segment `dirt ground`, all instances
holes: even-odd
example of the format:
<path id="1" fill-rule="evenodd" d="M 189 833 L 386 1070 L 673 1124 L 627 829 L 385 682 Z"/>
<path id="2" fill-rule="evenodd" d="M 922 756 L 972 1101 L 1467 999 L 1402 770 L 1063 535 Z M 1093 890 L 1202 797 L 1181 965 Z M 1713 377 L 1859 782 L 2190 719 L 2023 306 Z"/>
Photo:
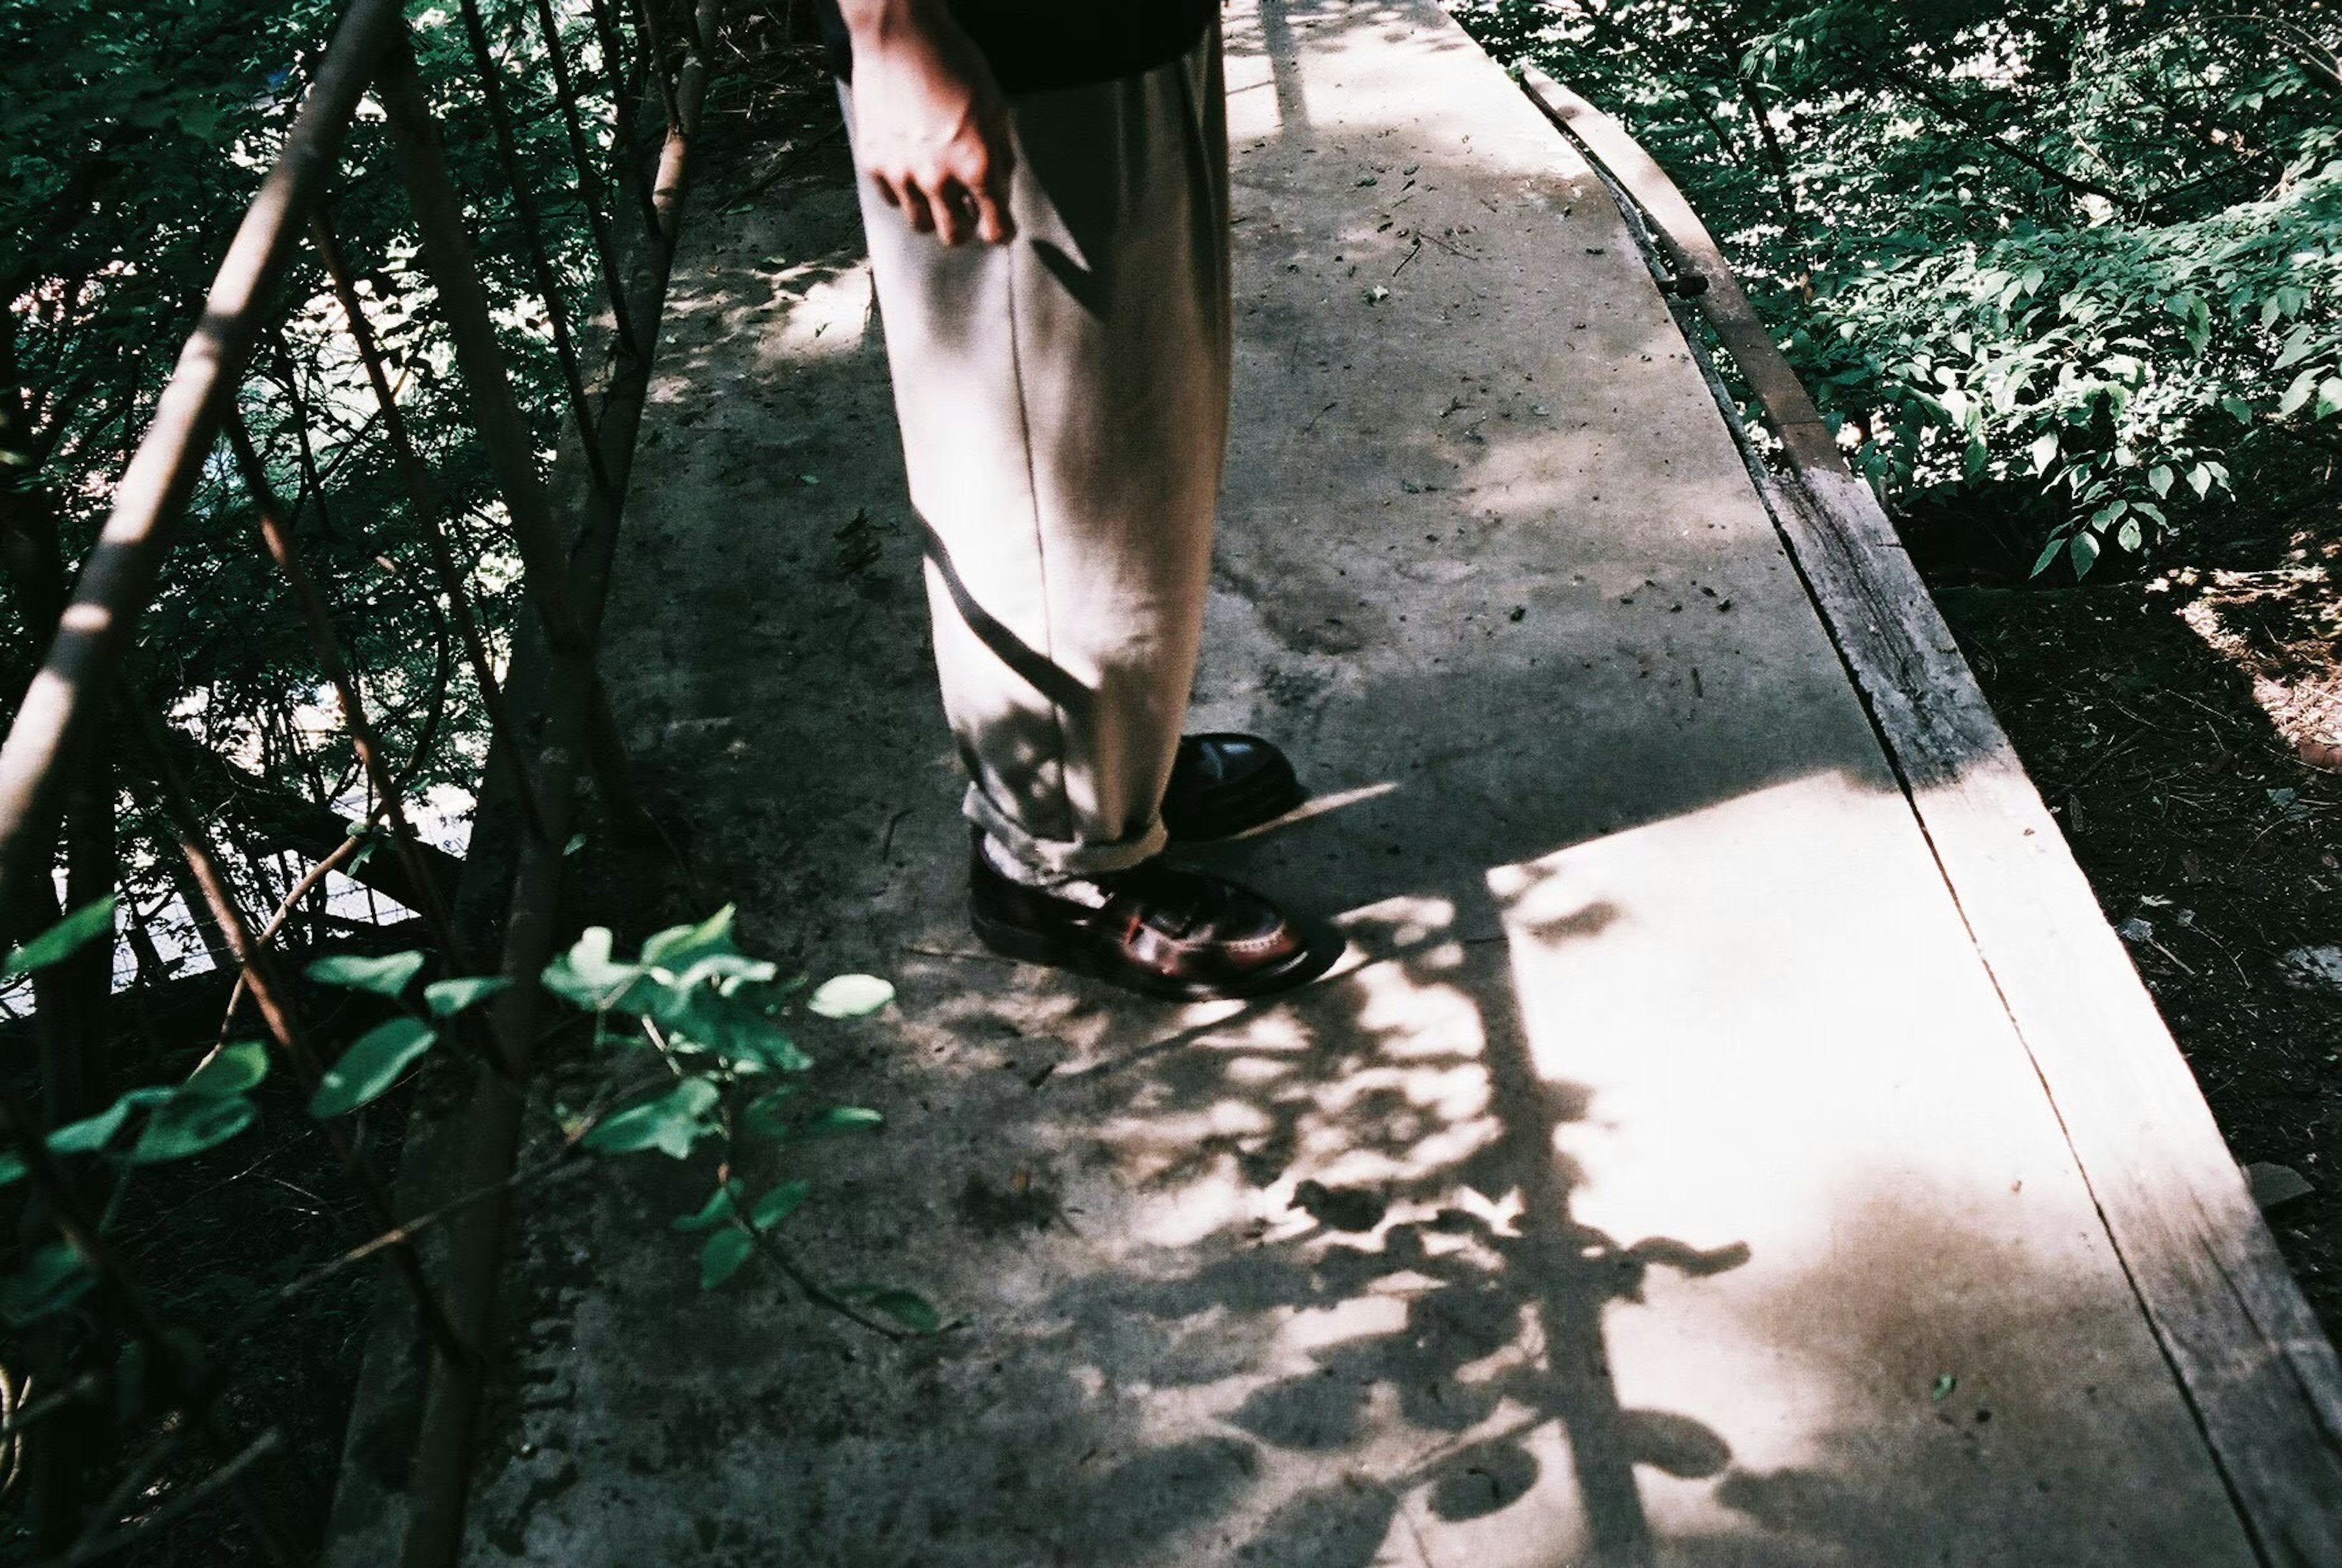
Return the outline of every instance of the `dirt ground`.
<path id="1" fill-rule="evenodd" d="M 2325 561 L 2332 544 L 2301 534 L 2226 541 L 2211 564 L 2096 585 L 2060 588 L 1938 587 L 1937 597 L 1984 688 L 2163 1011 L 2240 1163 L 2275 1162 L 2298 1173 L 2315 1191 L 2273 1206 L 2267 1217 L 2327 1333 L 2342 1337 L 2342 974 L 2322 981 L 2296 955 L 2334 944 L 2342 929 L 2342 778 L 2327 769 L 2342 765 L 2342 680 L 2334 657 L 2342 631 L 2342 594 Z"/>

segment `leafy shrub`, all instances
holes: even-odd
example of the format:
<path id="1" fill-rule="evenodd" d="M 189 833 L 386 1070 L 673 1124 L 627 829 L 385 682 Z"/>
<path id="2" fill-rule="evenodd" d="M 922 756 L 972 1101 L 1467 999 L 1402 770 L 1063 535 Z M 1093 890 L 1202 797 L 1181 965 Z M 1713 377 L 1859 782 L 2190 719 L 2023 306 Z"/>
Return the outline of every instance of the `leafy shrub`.
<path id="1" fill-rule="evenodd" d="M 2051 492 L 2059 506 L 2033 566 L 2088 572 L 2106 549 L 2145 552 L 2243 498 L 2268 507 L 2296 504 L 2319 486 L 2342 397 L 2342 85 L 2329 51 L 2287 19 L 2173 4 L 2052 0 L 1888 6 L 1837 0 L 1462 0 L 1457 15 L 1502 57 L 1529 56 L 1620 117 L 1669 170 L 1716 234 L 1849 452 L 1892 506 L 1936 488 L 1984 481 Z"/>

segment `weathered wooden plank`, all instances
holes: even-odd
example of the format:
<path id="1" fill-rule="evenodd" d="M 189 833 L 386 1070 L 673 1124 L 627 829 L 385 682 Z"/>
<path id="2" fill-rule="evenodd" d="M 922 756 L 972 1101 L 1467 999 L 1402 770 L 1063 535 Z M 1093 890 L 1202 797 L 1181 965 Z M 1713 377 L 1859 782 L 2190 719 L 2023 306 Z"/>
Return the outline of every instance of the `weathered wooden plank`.
<path id="1" fill-rule="evenodd" d="M 1849 473 L 1828 431 L 1705 227 L 1665 174 L 1616 124 L 1531 66 L 1522 75 L 1530 96 L 1614 176 L 1674 249 L 1673 263 L 1706 279 L 1696 301 L 1762 404 L 1787 452 L 1788 472 L 1768 485 L 1767 502 L 1896 764 L 1967 926 L 2047 1088 L 2144 1311 L 2176 1371 L 2263 1559 L 2287 1568 L 2342 1566 L 2342 1367 L 2282 1260 L 2185 1062 L 1871 490 Z"/>

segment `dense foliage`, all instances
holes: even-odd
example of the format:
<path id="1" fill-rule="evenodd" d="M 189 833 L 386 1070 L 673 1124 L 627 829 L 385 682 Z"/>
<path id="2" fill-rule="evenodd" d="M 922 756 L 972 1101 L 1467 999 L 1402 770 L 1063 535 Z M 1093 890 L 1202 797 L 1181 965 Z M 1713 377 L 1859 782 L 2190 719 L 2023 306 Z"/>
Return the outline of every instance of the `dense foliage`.
<path id="1" fill-rule="evenodd" d="M 237 221 L 283 141 L 338 5 L 314 0 L 134 6 L 70 1 L 0 7 L 0 555 L 11 591 L 0 605 L 0 717 L 6 717 L 45 645 L 59 595 L 96 529 Z M 387 747 L 418 795 L 475 780 L 486 743 L 484 717 L 429 572 L 375 404 L 316 255 L 305 245 L 281 300 L 285 315 L 257 353 L 241 409 L 286 506 L 305 566 L 328 601 Z M 295 609 L 261 544 L 244 476 L 224 459 L 205 475 L 141 637 L 130 679 L 207 753 L 189 764 L 203 805 L 217 809 L 239 888 L 265 911 L 323 848 L 312 834 L 285 833 L 297 802 L 361 814 L 368 794 Z M 375 114 L 358 121 L 325 215 L 351 265 L 492 644 L 504 649 L 517 596 L 517 564 L 456 379 Z M 415 15 L 417 54 L 473 222 L 483 278 L 503 312 L 524 404 L 549 454 L 566 412 L 545 331 L 546 304 L 522 254 L 512 183 L 500 175 L 466 34 L 452 5 Z M 569 321 L 593 298 L 590 242 L 527 0 L 485 6 L 490 48 L 505 70 L 524 165 L 538 173 L 542 224 Z M 120 798 L 124 925 L 145 978 L 205 964 L 191 900 L 171 880 L 172 851 L 135 786 Z M 559 8 L 587 90 L 610 102 L 582 6 Z M 335 926 L 325 901 L 298 911 L 311 941 Z"/>
<path id="2" fill-rule="evenodd" d="M 2105 549 L 2150 553 L 2245 504 L 2265 514 L 2299 508 L 2325 486 L 2342 405 L 2342 92 L 2324 6 L 2213 8 L 2179 0 L 1461 0 L 1458 15 L 1502 58 L 1530 57 L 1626 123 L 1676 179 L 1724 245 L 1860 468 L 1900 507 L 1953 504 L 2031 570 L 2088 571 Z"/>

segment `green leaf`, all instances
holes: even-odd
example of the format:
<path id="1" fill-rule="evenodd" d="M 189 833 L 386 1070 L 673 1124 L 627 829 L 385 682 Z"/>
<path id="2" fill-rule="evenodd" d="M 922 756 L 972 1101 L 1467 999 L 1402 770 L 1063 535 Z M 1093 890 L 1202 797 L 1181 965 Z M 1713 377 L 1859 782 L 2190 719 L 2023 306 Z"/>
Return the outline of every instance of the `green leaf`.
<path id="1" fill-rule="evenodd" d="M 802 1072 L 812 1066 L 812 1059 L 798 1048 L 792 1038 L 772 1020 L 744 1007 L 735 1009 L 728 1021 L 728 1048 L 731 1054 L 755 1061 L 781 1072 Z"/>
<path id="2" fill-rule="evenodd" d="M 181 1094 L 153 1112 L 128 1158 L 133 1165 L 147 1165 L 188 1158 L 223 1144 L 245 1130 L 258 1116 L 257 1107 L 245 1096 L 238 1094 L 223 1095 Z"/>
<path id="3" fill-rule="evenodd" d="M 2280 352 L 2271 368 L 2280 370 L 2290 367 L 2312 352 L 2316 345 L 2316 338 L 2312 328 L 2307 324 L 2295 327 L 2284 341 Z"/>
<path id="4" fill-rule="evenodd" d="M 612 958 L 613 934 L 607 927 L 595 926 L 585 931 L 567 953 L 554 959 L 541 973 L 541 983 L 555 994 L 586 1010 L 600 1013 L 618 1004 L 638 980 L 648 973 L 644 966 L 621 963 Z"/>
<path id="5" fill-rule="evenodd" d="M 728 1226 L 709 1236 L 700 1252 L 700 1290 L 708 1291 L 719 1287 L 737 1273 L 752 1253 L 754 1243 L 746 1232 Z"/>
<path id="6" fill-rule="evenodd" d="M 198 1066 L 183 1085 L 183 1093 L 200 1097 L 243 1094 L 265 1080 L 269 1070 L 268 1047 L 263 1041 L 244 1041 L 222 1047 L 207 1061 Z"/>
<path id="7" fill-rule="evenodd" d="M 2209 466 L 2199 463 L 2191 468 L 2187 477 L 2190 486 L 2201 499 L 2207 498 L 2214 484 L 2214 475 Z"/>
<path id="8" fill-rule="evenodd" d="M 801 1179 L 792 1179 L 776 1184 L 756 1200 L 748 1216 L 750 1224 L 759 1231 L 767 1230 L 784 1221 L 809 1197 L 813 1190 L 811 1182 Z"/>
<path id="9" fill-rule="evenodd" d="M 698 1211 L 692 1214 L 676 1218 L 671 1222 L 671 1228 L 678 1232 L 694 1232 L 705 1230 L 729 1220 L 737 1210 L 734 1190 L 727 1184 L 716 1189 Z"/>
<path id="10" fill-rule="evenodd" d="M 2240 397 L 2228 394 L 2219 398 L 2219 406 L 2239 424 L 2249 425 L 2254 422 L 2254 411 L 2251 404 Z"/>
<path id="11" fill-rule="evenodd" d="M 2319 384 L 2312 418 L 2323 419 L 2342 409 L 2342 376 L 2329 376 Z"/>
<path id="12" fill-rule="evenodd" d="M 415 1018 L 403 1016 L 386 1021 L 361 1036 L 323 1076 L 308 1107 L 310 1114 L 320 1119 L 339 1115 L 366 1104 L 388 1090 L 410 1064 L 428 1050 L 438 1038 L 436 1029 Z"/>
<path id="13" fill-rule="evenodd" d="M 890 983 L 874 975 L 853 974 L 836 976 L 817 988 L 807 1000 L 807 1009 L 821 1016 L 836 1019 L 865 1016 L 881 1010 L 894 999 L 895 990 Z"/>
<path id="14" fill-rule="evenodd" d="M 2101 545 L 2096 535 L 2086 531 L 2075 534 L 2067 546 L 2068 555 L 2077 580 L 2086 575 L 2100 554 Z"/>
<path id="15" fill-rule="evenodd" d="M 2117 534 L 2117 542 L 2123 550 L 2136 553 L 2141 546 L 2143 540 L 2141 526 L 2137 518 L 2125 520 Z"/>
<path id="16" fill-rule="evenodd" d="M 0 976 L 14 976 L 54 965 L 98 938 L 112 935 L 116 901 L 111 894 L 74 910 L 30 942 L 12 950 L 0 972 Z"/>
<path id="17" fill-rule="evenodd" d="M 2177 476 L 2170 466 L 2158 464 L 2151 468 L 2147 477 L 2149 486 L 2159 498 L 2167 496 Z"/>
<path id="18" fill-rule="evenodd" d="M 2059 454 L 2060 445 L 2058 434 L 2052 430 L 2036 438 L 2030 448 L 2030 453 L 2037 473 L 2046 474 Z"/>
<path id="19" fill-rule="evenodd" d="M 697 925 L 680 925 L 662 930 L 645 942 L 641 954 L 641 963 L 680 974 L 696 959 L 712 954 L 736 952 L 730 934 L 736 913 L 735 905 L 726 904 Z"/>
<path id="20" fill-rule="evenodd" d="M 882 1288 L 863 1293 L 859 1297 L 861 1303 L 883 1313 L 916 1334 L 931 1334 L 940 1331 L 942 1324 L 939 1313 L 925 1298 L 912 1292 L 897 1288 Z"/>
<path id="21" fill-rule="evenodd" d="M 426 963 L 424 954 L 411 951 L 379 956 L 347 954 L 325 957 L 310 963 L 305 972 L 309 979 L 323 984 L 373 993 L 395 1001 Z"/>
<path id="22" fill-rule="evenodd" d="M 849 1106 L 832 1106 L 809 1118 L 804 1128 L 804 1135 L 815 1137 L 875 1130 L 884 1124 L 885 1117 L 876 1110 Z"/>
<path id="23" fill-rule="evenodd" d="M 69 1243 L 56 1240 L 36 1250 L 23 1266 L 0 1278 L 0 1319 L 19 1329 L 69 1306 L 96 1283 L 95 1275 L 80 1254 Z"/>
<path id="24" fill-rule="evenodd" d="M 786 1118 L 789 1102 L 796 1092 L 795 1085 L 784 1084 L 772 1089 L 750 1104 L 742 1114 L 742 1128 L 750 1134 L 776 1140 L 786 1138 L 790 1129 Z"/>
<path id="25" fill-rule="evenodd" d="M 134 1104 L 125 1095 L 102 1112 L 56 1129 L 48 1134 L 45 1144 L 54 1154 L 98 1154 L 112 1141 L 128 1117 Z"/>
<path id="26" fill-rule="evenodd" d="M 721 1097 L 716 1085 L 705 1078 L 687 1078 L 658 1095 L 615 1114 L 585 1136 L 585 1146 L 605 1154 L 634 1153 L 656 1148 L 677 1159 L 686 1157 L 698 1139 L 716 1131 L 708 1115 Z"/>
<path id="27" fill-rule="evenodd" d="M 2041 552 L 2028 573 L 2028 577 L 2037 577 L 2043 574 L 2056 560 L 2065 547 L 2067 538 L 2062 534 L 2053 534 Z"/>
<path id="28" fill-rule="evenodd" d="M 2288 386 L 2279 402 L 2277 411 L 2277 418 L 2288 417 L 2301 408 L 2315 392 L 2319 378 L 2317 368 L 2313 366 L 2301 372 Z"/>
<path id="29" fill-rule="evenodd" d="M 436 981 L 426 986 L 424 993 L 425 1006 L 435 1018 L 451 1017 L 509 988 L 511 982 L 503 976 L 477 976 Z"/>
<path id="30" fill-rule="evenodd" d="M 2131 504 L 2127 500 L 2118 498 L 2099 508 L 2092 516 L 2091 523 L 2094 527 L 2104 527 L 2120 519 L 2129 511 Z"/>

